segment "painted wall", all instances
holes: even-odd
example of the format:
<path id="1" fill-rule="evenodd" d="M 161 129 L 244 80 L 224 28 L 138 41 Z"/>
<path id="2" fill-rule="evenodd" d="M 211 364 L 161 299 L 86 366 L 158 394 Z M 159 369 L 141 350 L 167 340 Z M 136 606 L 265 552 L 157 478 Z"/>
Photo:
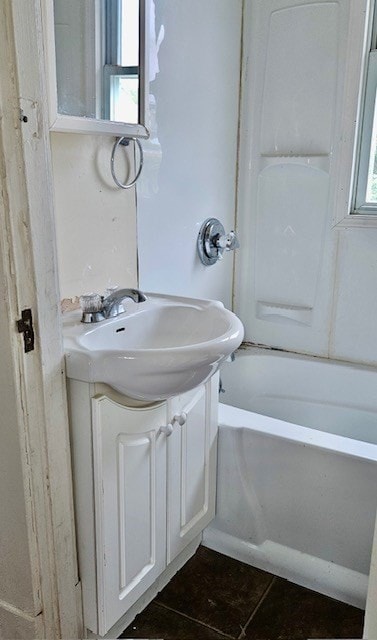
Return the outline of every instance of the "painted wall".
<path id="1" fill-rule="evenodd" d="M 219 217 L 227 231 L 234 228 L 236 170 L 242 0 L 193 0 L 186 2 L 171 0 L 155 0 L 155 18 L 151 20 L 150 119 L 151 140 L 144 144 L 145 166 L 138 190 L 138 238 L 140 269 L 140 285 L 142 289 L 176 294 L 219 299 L 231 307 L 233 255 L 227 254 L 221 263 L 208 267 L 201 265 L 196 250 L 197 236 L 202 222 L 209 217 Z"/>
<path id="2" fill-rule="evenodd" d="M 107 287 L 116 285 L 130 287 L 137 286 L 136 207 L 134 190 L 120 190 L 113 182 L 110 171 L 110 155 L 114 141 L 113 137 L 56 133 L 52 133 L 51 140 L 54 180 L 57 242 L 61 298 L 72 298 L 86 292 L 96 292 L 103 293 Z M 127 174 L 127 165 L 121 148 L 117 168 L 120 176 Z"/>
<path id="3" fill-rule="evenodd" d="M 239 198 L 239 228 L 241 237 L 247 239 L 246 248 L 237 255 L 236 310 L 244 322 L 248 340 L 284 349 L 367 363 L 377 363 L 377 345 L 374 339 L 374 319 L 377 308 L 374 282 L 377 275 L 377 228 L 358 228 L 343 220 L 349 212 L 349 197 L 360 79 L 366 34 L 365 20 L 368 3 L 363 0 L 308 2 L 301 0 L 248 0 L 246 7 L 246 39 L 244 69 L 244 98 L 242 107 Z"/>

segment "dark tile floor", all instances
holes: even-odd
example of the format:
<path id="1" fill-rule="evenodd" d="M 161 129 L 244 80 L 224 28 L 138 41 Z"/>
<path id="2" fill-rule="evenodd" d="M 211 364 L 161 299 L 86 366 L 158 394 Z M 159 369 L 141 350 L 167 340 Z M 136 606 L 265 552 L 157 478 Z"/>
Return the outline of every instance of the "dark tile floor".
<path id="1" fill-rule="evenodd" d="M 175 640 L 220 640 L 226 638 L 252 640 L 305 640 L 309 638 L 348 638 L 357 639 L 362 637 L 363 621 L 363 611 L 318 594 L 277 577 L 234 560 L 204 547 L 199 547 L 197 553 L 176 575 L 173 579 L 123 633 L 119 638 L 133 638 Z"/>

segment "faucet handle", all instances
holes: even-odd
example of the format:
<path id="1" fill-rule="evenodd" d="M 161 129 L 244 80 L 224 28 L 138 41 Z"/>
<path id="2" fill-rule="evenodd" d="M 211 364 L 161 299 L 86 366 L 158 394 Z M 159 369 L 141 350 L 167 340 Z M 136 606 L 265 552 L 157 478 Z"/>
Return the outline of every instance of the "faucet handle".
<path id="1" fill-rule="evenodd" d="M 228 251 L 234 250 L 240 247 L 240 244 L 236 233 L 232 230 L 227 235 L 223 235 L 219 236 L 216 242 L 216 246 L 221 249 Z"/>
<path id="2" fill-rule="evenodd" d="M 104 319 L 103 310 L 103 300 L 100 295 L 95 293 L 91 293 L 80 296 L 80 304 L 82 311 L 82 317 L 81 322 L 88 323 L 97 322 Z"/>
<path id="3" fill-rule="evenodd" d="M 86 294 L 82 295 L 79 299 L 81 308 L 84 313 L 94 313 L 102 310 L 102 298 L 99 294 L 95 293 Z"/>
<path id="4" fill-rule="evenodd" d="M 240 247 L 240 243 L 237 235 L 235 231 L 233 230 L 228 234 L 227 239 L 227 243 L 226 250 L 229 251 L 237 249 Z"/>

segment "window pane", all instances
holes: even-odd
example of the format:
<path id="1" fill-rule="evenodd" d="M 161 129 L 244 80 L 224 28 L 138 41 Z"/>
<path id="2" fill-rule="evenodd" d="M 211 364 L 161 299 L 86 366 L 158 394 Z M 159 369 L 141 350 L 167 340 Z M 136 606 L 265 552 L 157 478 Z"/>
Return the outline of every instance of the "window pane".
<path id="1" fill-rule="evenodd" d="M 370 152 L 368 171 L 368 177 L 366 199 L 366 203 L 377 204 L 377 100 L 374 108 L 374 113 L 372 134 Z"/>
<path id="2" fill-rule="evenodd" d="M 139 62 L 139 0 L 122 0 L 121 7 L 121 55 L 120 66 L 127 67 L 138 66 Z"/>
<path id="3" fill-rule="evenodd" d="M 138 101 L 139 81 L 137 76 L 126 76 L 116 75 L 111 77 L 111 94 L 110 119 L 115 121 L 136 124 L 138 123 Z"/>
<path id="4" fill-rule="evenodd" d="M 377 77 L 377 51 L 373 50 L 369 55 L 365 95 L 364 108 L 361 119 L 360 146 L 357 171 L 355 172 L 356 178 L 355 183 L 354 204 L 353 213 L 368 214 L 377 214 L 377 161 L 376 157 L 377 149 L 377 110 L 376 99 Z"/>

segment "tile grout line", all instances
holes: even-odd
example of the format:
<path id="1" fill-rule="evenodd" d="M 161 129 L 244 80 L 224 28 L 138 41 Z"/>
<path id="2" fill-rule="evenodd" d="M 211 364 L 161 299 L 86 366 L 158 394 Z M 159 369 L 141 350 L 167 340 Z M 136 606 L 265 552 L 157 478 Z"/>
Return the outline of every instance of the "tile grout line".
<path id="1" fill-rule="evenodd" d="M 266 589 L 258 603 L 250 615 L 247 621 L 243 627 L 241 627 L 241 631 L 236 640 L 242 640 L 245 636 L 245 632 L 247 628 L 251 622 L 269 594 L 272 587 L 275 583 L 277 579 L 277 576 L 273 576 L 270 584 Z"/>
<path id="2" fill-rule="evenodd" d="M 165 604 L 160 602 L 154 601 L 154 605 L 155 604 L 185 618 L 217 633 L 223 637 L 229 640 L 236 640 L 235 636 L 232 636 L 223 632 L 218 629 L 196 619 L 184 613 L 172 608 Z"/>

